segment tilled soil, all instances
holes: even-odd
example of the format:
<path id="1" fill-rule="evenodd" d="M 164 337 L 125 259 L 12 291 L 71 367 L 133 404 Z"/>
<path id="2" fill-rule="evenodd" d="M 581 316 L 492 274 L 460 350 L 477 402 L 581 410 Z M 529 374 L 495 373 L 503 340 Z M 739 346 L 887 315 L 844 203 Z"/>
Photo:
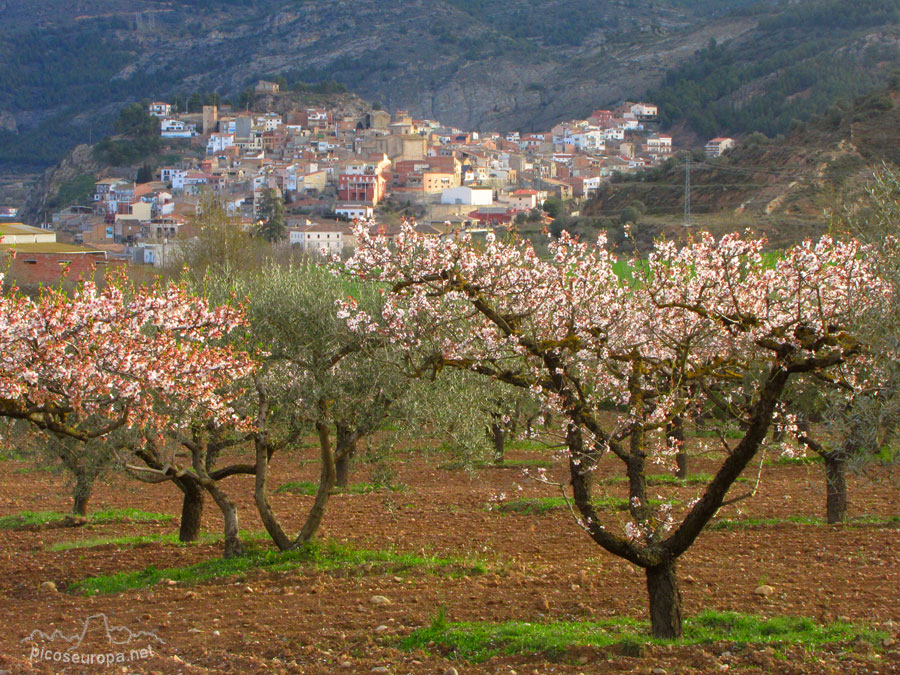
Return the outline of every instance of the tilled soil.
<path id="1" fill-rule="evenodd" d="M 433 651 L 402 651 L 398 639 L 429 622 L 444 607 L 448 621 L 557 621 L 646 616 L 646 588 L 642 573 L 598 548 L 563 509 L 536 516 L 491 510 L 501 492 L 510 498 L 554 496 L 553 488 L 525 480 L 519 470 L 487 468 L 471 473 L 439 469 L 435 460 L 408 454 L 394 464 L 402 490 L 333 496 L 319 537 L 360 548 L 432 554 L 484 561 L 490 572 L 460 576 L 423 570 L 360 565 L 327 571 L 309 568 L 285 572 L 253 571 L 245 576 L 189 586 L 163 584 L 122 594 L 87 597 L 67 592 L 65 587 L 85 577 L 155 567 L 182 566 L 220 556 L 222 544 L 181 546 L 154 544 L 128 548 L 108 546 L 53 552 L 51 544 L 86 538 L 177 532 L 177 521 L 4 531 L 0 559 L 0 672 L 327 673 L 439 673 L 454 667 L 460 673 L 586 673 L 625 672 L 900 673 L 900 646 L 864 643 L 782 651 L 723 643 L 692 647 L 647 647 L 642 654 L 625 656 L 620 649 L 574 648 L 565 654 L 499 656 L 475 665 Z M 897 523 L 832 526 L 789 523 L 707 531 L 680 562 L 679 573 L 686 616 L 706 609 L 729 610 L 765 616 L 794 615 L 825 621 L 844 618 L 897 634 L 900 623 L 900 530 Z M 765 466 L 758 493 L 722 510 L 720 518 L 781 518 L 824 515 L 824 487 L 819 465 Z M 79 651 L 102 653 L 111 647 L 98 615 L 105 616 L 110 625 L 154 633 L 129 644 L 152 645 L 152 655 L 107 667 L 62 665 L 33 658 L 29 636 L 36 630 L 73 635 L 89 625 Z M 70 505 L 63 477 L 31 469 L 28 462 L 0 461 L 0 516 L 31 510 L 67 511 Z M 97 488 L 90 509 L 135 507 L 149 512 L 180 513 L 180 493 L 171 485 L 144 485 L 119 477 Z M 897 483 L 851 480 L 851 516 L 891 517 L 898 514 Z M 288 480 L 314 480 L 317 470 L 311 450 L 278 458 L 270 480 L 273 488 Z M 252 477 L 229 477 L 225 488 L 238 505 L 243 530 L 262 530 L 252 499 Z M 297 530 L 313 498 L 274 493 L 270 502 L 285 524 Z M 208 500 L 203 524 L 213 533 L 222 526 L 213 502 Z M 756 466 L 745 483 L 735 485 L 732 496 L 752 490 Z M 760 584 L 773 586 L 775 593 L 766 599 L 753 593 Z M 678 497 L 686 503 L 700 488 L 677 488 Z M 388 597 L 390 604 L 379 606 L 369 601 L 374 594 Z M 715 465 L 699 460 L 691 471 L 710 470 Z M 356 466 L 357 480 L 368 479 L 366 465 Z M 611 495 L 623 496 L 623 486 L 603 488 Z M 599 479 L 618 468 L 611 463 L 598 472 Z M 538 458 L 536 453 L 517 452 L 511 458 Z M 611 514 L 609 523 L 625 522 L 625 514 Z M 548 472 L 563 482 L 561 466 Z M 51 580 L 59 590 L 40 588 Z"/>

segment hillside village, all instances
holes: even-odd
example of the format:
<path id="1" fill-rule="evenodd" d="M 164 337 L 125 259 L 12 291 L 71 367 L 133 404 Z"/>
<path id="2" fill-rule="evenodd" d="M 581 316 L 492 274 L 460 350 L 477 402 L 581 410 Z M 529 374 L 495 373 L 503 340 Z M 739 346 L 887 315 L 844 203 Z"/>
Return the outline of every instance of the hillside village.
<path id="1" fill-rule="evenodd" d="M 237 111 L 230 106 L 204 106 L 201 113 L 179 114 L 169 102 L 150 102 L 146 113 L 158 120 L 160 138 L 183 150 L 181 159 L 155 168 L 154 180 L 137 183 L 134 171 L 115 171 L 96 182 L 90 203 L 73 205 L 56 212 L 42 228 L 54 231 L 56 241 L 85 247 L 103 260 L 152 265 L 166 264 L 181 239 L 191 236 L 191 221 L 199 213 L 205 193 L 213 195 L 248 229 L 259 222 L 263 194 L 270 190 L 287 205 L 288 243 L 311 252 L 346 253 L 353 249 L 352 221 L 366 221 L 389 229 L 399 224 L 401 214 L 416 217 L 420 230 L 438 236 L 462 230 L 475 231 L 507 226 L 518 218 L 539 222 L 547 218 L 540 209 L 547 198 L 586 200 L 613 174 L 633 172 L 660 163 L 673 153 L 672 137 L 659 132 L 655 104 L 629 102 L 610 110 L 598 109 L 585 119 L 562 122 L 543 133 L 481 133 L 443 126 L 439 121 L 414 119 L 405 111 L 370 110 L 361 115 L 322 107 L 294 107 L 285 113 Z M 255 94 L 273 100 L 280 96 L 278 83 L 259 81 Z M 734 144 L 728 139 L 713 139 L 707 149 L 714 156 Z"/>

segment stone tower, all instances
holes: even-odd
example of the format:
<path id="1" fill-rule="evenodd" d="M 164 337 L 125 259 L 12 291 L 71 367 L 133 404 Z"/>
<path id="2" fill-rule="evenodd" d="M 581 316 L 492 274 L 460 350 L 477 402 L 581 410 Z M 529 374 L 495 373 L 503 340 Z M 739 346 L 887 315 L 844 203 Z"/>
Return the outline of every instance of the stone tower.
<path id="1" fill-rule="evenodd" d="M 218 107 L 214 105 L 212 106 L 203 106 L 202 113 L 202 134 L 209 134 L 217 131 L 218 121 Z"/>

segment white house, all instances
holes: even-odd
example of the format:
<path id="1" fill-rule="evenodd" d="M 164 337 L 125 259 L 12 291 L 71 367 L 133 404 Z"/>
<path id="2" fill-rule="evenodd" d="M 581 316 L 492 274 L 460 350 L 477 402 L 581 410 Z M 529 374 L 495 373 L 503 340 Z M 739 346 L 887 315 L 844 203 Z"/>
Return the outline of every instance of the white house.
<path id="1" fill-rule="evenodd" d="M 361 204 L 343 204 L 335 207 L 334 211 L 336 215 L 345 217 L 351 220 L 355 219 L 362 220 L 368 220 L 374 216 L 374 207 L 369 205 Z"/>
<path id="2" fill-rule="evenodd" d="M 282 117 L 277 113 L 272 112 L 259 116 L 255 120 L 255 125 L 263 128 L 264 131 L 272 131 L 278 128 L 282 123 Z"/>
<path id="3" fill-rule="evenodd" d="M 538 191 L 531 189 L 518 189 L 513 192 L 507 197 L 507 201 L 510 202 L 513 208 L 518 211 L 527 211 L 536 208 L 538 204 Z"/>
<path id="4" fill-rule="evenodd" d="M 734 139 L 726 137 L 718 137 L 712 139 L 706 144 L 705 149 L 706 155 L 711 158 L 718 157 L 726 151 L 735 147 L 735 143 Z"/>
<path id="5" fill-rule="evenodd" d="M 672 136 L 660 134 L 658 135 L 654 134 L 646 138 L 646 143 L 647 152 L 655 158 L 666 157 L 672 154 Z"/>
<path id="6" fill-rule="evenodd" d="M 182 246 L 180 242 L 167 240 L 162 242 L 138 242 L 136 246 L 132 249 L 133 260 L 137 263 L 151 265 L 155 267 L 161 267 L 169 264 L 183 255 Z"/>
<path id="7" fill-rule="evenodd" d="M 328 120 L 328 115 L 326 110 L 322 108 L 306 108 L 306 113 L 309 127 L 326 125 Z"/>
<path id="8" fill-rule="evenodd" d="M 526 134 L 518 143 L 522 150 L 533 149 L 538 147 L 546 143 L 546 137 L 544 134 L 532 133 L 530 134 Z"/>
<path id="9" fill-rule="evenodd" d="M 493 204 L 493 192 L 491 188 L 471 187 L 464 186 L 443 189 L 441 195 L 441 204 L 456 204 L 467 205 L 490 206 Z"/>
<path id="10" fill-rule="evenodd" d="M 188 170 L 176 169 L 170 169 L 165 173 L 161 172 L 161 179 L 171 184 L 173 190 L 185 190 L 185 182 L 188 174 Z"/>
<path id="11" fill-rule="evenodd" d="M 647 103 L 636 103 L 630 107 L 631 114 L 632 112 L 638 120 L 648 120 L 655 119 L 658 114 L 658 109 L 656 105 Z"/>
<path id="12" fill-rule="evenodd" d="M 56 242 L 56 235 L 55 231 L 50 231 L 20 223 L 5 223 L 0 225 L 0 236 L 4 245 L 13 244 L 42 243 L 51 243 Z"/>
<path id="13" fill-rule="evenodd" d="M 602 181 L 601 176 L 583 177 L 583 191 L 585 199 L 590 199 L 600 187 Z"/>
<path id="14" fill-rule="evenodd" d="M 289 241 L 291 245 L 296 246 L 310 253 L 330 255 L 341 253 L 343 248 L 343 232 L 345 228 L 337 223 L 315 223 L 308 225 L 289 229 Z"/>
<path id="15" fill-rule="evenodd" d="M 160 126 L 160 136 L 164 138 L 191 138 L 197 135 L 197 133 L 195 125 L 187 124 L 180 120 L 172 119 L 162 119 Z"/>
<path id="16" fill-rule="evenodd" d="M 148 107 L 148 115 L 161 118 L 169 117 L 172 113 L 172 105 L 164 102 L 151 102 Z"/>
<path id="17" fill-rule="evenodd" d="M 234 133 L 211 133 L 207 143 L 206 154 L 215 154 L 223 151 L 227 148 L 235 146 L 235 137 Z"/>
<path id="18" fill-rule="evenodd" d="M 605 142 L 603 130 L 596 128 L 589 128 L 575 132 L 571 137 L 575 146 L 583 150 L 601 150 L 605 149 Z"/>

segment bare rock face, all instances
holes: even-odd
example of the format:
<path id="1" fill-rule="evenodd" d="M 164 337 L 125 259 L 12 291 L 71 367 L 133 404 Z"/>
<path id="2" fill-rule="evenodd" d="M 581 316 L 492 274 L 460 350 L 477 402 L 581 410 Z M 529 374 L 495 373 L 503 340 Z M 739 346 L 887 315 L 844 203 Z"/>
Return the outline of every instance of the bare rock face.
<path id="1" fill-rule="evenodd" d="M 93 159 L 92 146 L 83 144 L 77 146 L 57 165 L 47 170 L 30 194 L 26 204 L 18 215 L 23 222 L 36 225 L 49 218 L 49 204 L 58 192 L 61 185 L 82 174 L 97 174 L 100 170 L 99 164 Z"/>

